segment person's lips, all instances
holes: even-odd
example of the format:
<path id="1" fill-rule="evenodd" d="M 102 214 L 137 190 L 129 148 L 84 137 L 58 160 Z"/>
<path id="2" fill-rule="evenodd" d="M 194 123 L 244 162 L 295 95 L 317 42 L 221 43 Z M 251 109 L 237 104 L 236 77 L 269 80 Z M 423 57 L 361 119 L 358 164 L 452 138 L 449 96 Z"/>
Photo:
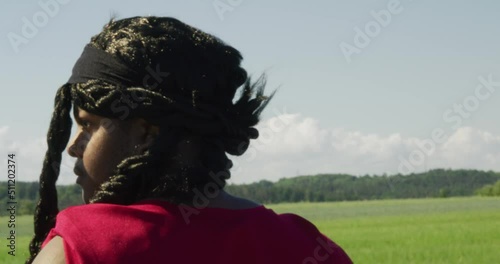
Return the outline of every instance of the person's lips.
<path id="1" fill-rule="evenodd" d="M 76 182 L 77 184 L 81 182 L 81 180 L 84 176 L 83 170 L 79 167 L 75 166 L 74 170 L 73 170 L 75 174 L 76 176 L 77 174 L 77 178 Z"/>

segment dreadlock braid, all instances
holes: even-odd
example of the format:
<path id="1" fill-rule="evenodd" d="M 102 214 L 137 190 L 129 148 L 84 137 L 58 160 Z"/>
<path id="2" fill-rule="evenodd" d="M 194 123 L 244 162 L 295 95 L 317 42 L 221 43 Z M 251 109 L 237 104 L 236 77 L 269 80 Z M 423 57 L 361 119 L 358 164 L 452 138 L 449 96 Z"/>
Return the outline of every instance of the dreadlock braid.
<path id="1" fill-rule="evenodd" d="M 92 203 L 96 202 L 120 204 L 128 204 L 132 203 L 137 199 L 138 193 L 137 186 L 139 186 L 140 179 L 140 175 L 148 164 L 147 161 L 148 157 L 145 155 L 130 157 L 124 160 L 118 165 L 115 174 L 107 181 L 101 185 L 101 190 L 96 193 L 90 201 Z"/>
<path id="2" fill-rule="evenodd" d="M 40 177 L 39 200 L 34 214 L 35 232 L 29 247 L 31 256 L 27 262 L 31 263 L 39 252 L 41 244 L 55 223 L 55 218 L 59 211 L 57 197 L 57 192 L 55 184 L 57 180 L 59 173 L 61 161 L 61 154 L 65 147 L 70 135 L 71 129 L 71 120 L 69 112 L 71 108 L 71 97 L 69 93 L 68 85 L 63 85 L 57 92 L 55 102 L 54 110 L 47 136 L 48 149 L 46 153 Z"/>
<path id="3" fill-rule="evenodd" d="M 172 132 L 170 133 L 163 133 L 155 139 L 153 145 L 155 148 L 148 151 L 141 155 L 133 156 L 124 160 L 117 166 L 116 173 L 106 182 L 101 185 L 101 187 L 91 200 L 90 203 L 98 203 L 130 204 L 142 198 L 149 197 L 155 186 L 158 185 L 158 176 L 164 174 L 160 164 L 164 157 L 173 154 L 173 151 L 165 152 L 156 151 L 157 147 L 162 145 L 162 150 L 172 150 L 177 142 L 178 135 Z M 170 187 L 176 186 L 174 185 L 167 185 Z M 169 179 L 172 177 L 166 177 Z"/>
<path id="4" fill-rule="evenodd" d="M 230 178 L 231 161 L 226 154 L 241 155 L 247 150 L 250 140 L 258 138 L 258 132 L 254 127 L 259 121 L 260 114 L 274 95 L 263 96 L 266 81 L 264 76 L 252 83 L 245 70 L 240 67 L 242 56 L 238 51 L 217 38 L 172 18 L 156 17 L 135 17 L 116 21 L 112 20 L 103 28 L 102 32 L 91 38 L 90 44 L 93 48 L 110 55 L 133 73 L 134 83 L 125 85 L 95 78 L 66 84 L 58 90 L 54 112 L 47 137 L 48 147 L 40 179 L 40 196 L 35 215 L 35 234 L 30 245 L 31 256 L 26 263 L 31 263 L 40 250 L 40 246 L 54 224 L 58 210 L 55 184 L 58 177 L 61 155 L 69 139 L 71 124 L 69 113 L 72 104 L 95 115 L 122 120 L 142 118 L 161 129 L 150 147 L 143 153 L 136 153 L 120 162 L 113 173 L 99 188 L 91 199 L 89 203 L 108 203 L 128 205 L 145 198 L 161 198 L 179 203 L 193 198 L 193 189 L 205 187 L 207 183 L 215 182 L 219 188 L 224 188 L 226 180 Z M 178 152 L 179 143 L 192 141 L 199 149 L 198 162 L 186 164 Z M 238 99 L 233 103 L 236 92 L 240 86 L 244 86 Z M 211 178 L 212 173 L 223 175 L 217 180 Z M 130 111 L 123 113 L 116 110 L 123 106 Z"/>

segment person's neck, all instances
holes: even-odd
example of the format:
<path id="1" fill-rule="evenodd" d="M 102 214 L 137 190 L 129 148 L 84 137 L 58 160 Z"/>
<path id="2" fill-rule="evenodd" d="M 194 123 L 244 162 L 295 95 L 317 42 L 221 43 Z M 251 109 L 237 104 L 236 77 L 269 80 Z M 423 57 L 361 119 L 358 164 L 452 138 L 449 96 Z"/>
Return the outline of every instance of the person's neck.
<path id="1" fill-rule="evenodd" d="M 205 207 L 212 208 L 221 208 L 225 209 L 238 210 L 249 209 L 261 206 L 261 204 L 252 201 L 239 197 L 234 196 L 230 194 L 223 190 L 220 190 L 218 195 L 213 198 L 208 200 L 208 205 Z M 190 206 L 196 206 L 192 203 L 189 203 Z"/>
<path id="2" fill-rule="evenodd" d="M 239 197 L 234 196 L 228 193 L 221 189 L 218 194 L 213 198 L 209 199 L 205 196 L 203 199 L 204 201 L 208 200 L 208 203 L 202 207 L 209 208 L 218 208 L 234 210 L 241 210 L 255 208 L 261 206 L 261 204 L 254 202 L 250 200 Z M 191 207 L 195 207 L 200 206 L 195 204 L 193 200 L 189 201 L 185 201 L 181 203 Z M 157 200 L 164 200 L 170 202 L 172 201 L 160 198 L 151 198 Z"/>

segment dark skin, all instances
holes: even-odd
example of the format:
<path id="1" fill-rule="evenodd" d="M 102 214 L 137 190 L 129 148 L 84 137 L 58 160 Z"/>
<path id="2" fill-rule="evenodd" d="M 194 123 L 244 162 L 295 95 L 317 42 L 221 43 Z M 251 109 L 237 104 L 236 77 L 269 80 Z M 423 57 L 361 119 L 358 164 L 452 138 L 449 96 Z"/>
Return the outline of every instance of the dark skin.
<path id="1" fill-rule="evenodd" d="M 152 143 L 155 136 L 158 135 L 159 129 L 142 119 L 137 119 L 125 121 L 106 118 L 89 113 L 77 107 L 74 118 L 78 126 L 77 131 L 67 148 L 68 154 L 76 158 L 75 171 L 78 177 L 77 182 L 82 188 L 82 199 L 87 203 L 101 183 L 107 180 L 114 167 L 125 157 L 145 151 Z M 56 235 L 40 252 L 34 260 L 33 264 L 65 264 L 64 239 Z M 257 207 L 261 205 L 239 197 L 233 196 L 221 189 L 219 195 L 209 200 L 207 207 L 214 208 L 221 208 L 233 210 L 243 210 Z M 179 156 L 184 158 L 189 162 L 196 162 L 196 149 L 180 143 Z M 191 205 L 188 201 L 187 205 Z"/>

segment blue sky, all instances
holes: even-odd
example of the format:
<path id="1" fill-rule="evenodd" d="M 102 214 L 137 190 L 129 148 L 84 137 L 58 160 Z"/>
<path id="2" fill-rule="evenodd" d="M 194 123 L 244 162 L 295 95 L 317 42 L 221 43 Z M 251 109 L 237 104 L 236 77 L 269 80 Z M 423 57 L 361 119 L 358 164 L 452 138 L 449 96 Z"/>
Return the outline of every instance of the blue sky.
<path id="1" fill-rule="evenodd" d="M 378 173 L 417 172 L 436 167 L 453 168 L 473 168 L 500 171 L 500 121 L 498 117 L 500 106 L 500 72 L 500 3 L 493 1 L 410 0 L 358 1 L 264 1 L 260 0 L 180 1 L 108 1 L 43 0 L 39 1 L 3 1 L 0 13 L 0 87 L 2 94 L 0 122 L 0 155 L 15 151 L 19 157 L 19 180 L 37 180 L 45 147 L 44 142 L 56 89 L 68 79 L 73 65 L 91 36 L 96 35 L 113 14 L 120 18 L 141 15 L 172 16 L 219 37 L 241 51 L 244 57 L 244 66 L 254 77 L 264 72 L 268 73 L 268 89 L 281 88 L 265 113 L 260 128 L 265 132 L 245 157 L 235 158 L 233 182 L 250 182 L 262 179 L 272 180 L 303 174 L 347 172 L 357 175 Z M 69 172 L 74 161 L 66 156 L 60 183 L 73 183 L 75 178 Z M 37 32 L 28 37 L 23 32 L 27 20 L 35 25 Z M 341 45 L 352 47 L 358 51 L 347 56 Z M 25 43 L 12 43 L 13 36 L 25 37 Z M 433 138 L 432 134 L 441 132 L 443 136 Z M 361 41 L 363 45 L 356 45 L 356 39 Z"/>

